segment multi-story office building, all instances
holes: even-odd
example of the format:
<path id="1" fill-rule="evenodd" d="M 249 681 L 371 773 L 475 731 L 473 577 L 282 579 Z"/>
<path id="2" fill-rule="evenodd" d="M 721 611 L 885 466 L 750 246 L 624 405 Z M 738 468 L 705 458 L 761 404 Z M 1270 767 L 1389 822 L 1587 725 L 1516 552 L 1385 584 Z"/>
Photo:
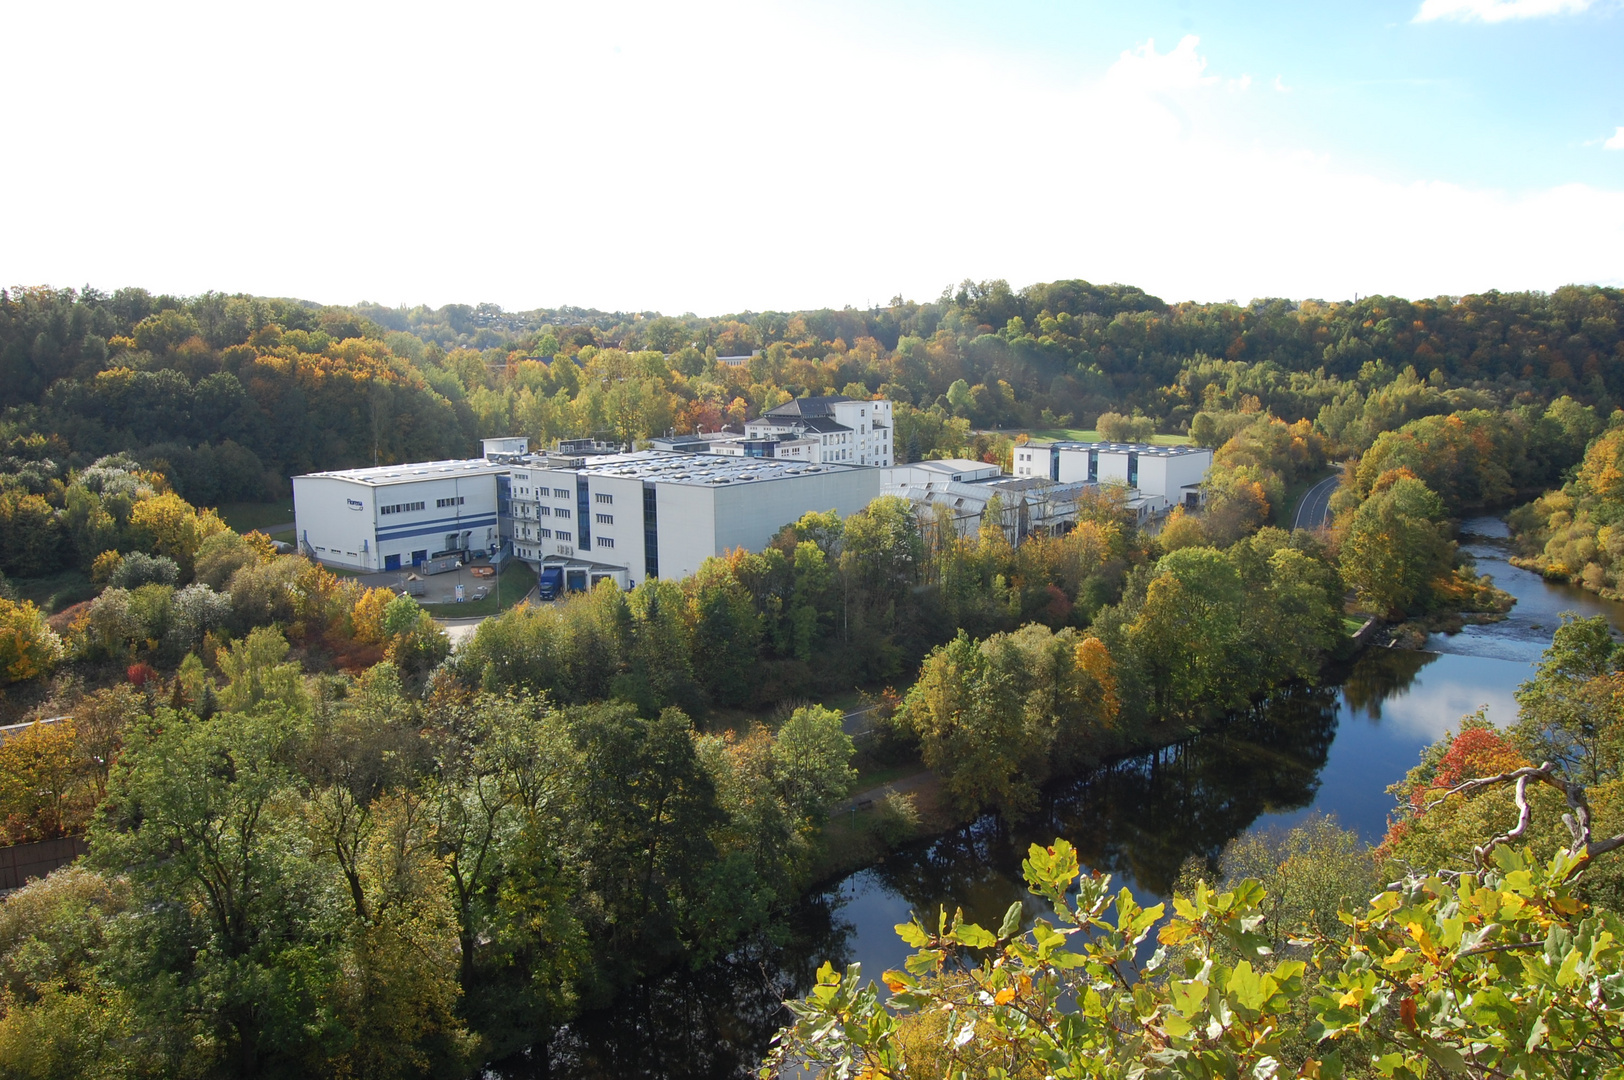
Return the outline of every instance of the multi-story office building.
<path id="1" fill-rule="evenodd" d="M 794 399 L 745 424 L 745 440 L 764 441 L 770 440 L 784 445 L 784 451 L 762 456 L 804 458 L 819 464 L 840 464 L 866 466 L 891 466 L 895 458 L 892 404 L 889 400 L 863 400 L 837 395 Z"/>
<path id="2" fill-rule="evenodd" d="M 514 555 L 535 565 L 564 566 L 567 587 L 581 588 L 607 577 L 628 588 L 647 577 L 681 578 L 694 573 L 705 559 L 739 547 L 759 552 L 782 527 L 810 511 L 836 510 L 842 517 L 858 512 L 880 493 L 881 471 L 848 466 L 665 451 L 642 451 L 589 457 L 545 453 L 503 458 Z"/>

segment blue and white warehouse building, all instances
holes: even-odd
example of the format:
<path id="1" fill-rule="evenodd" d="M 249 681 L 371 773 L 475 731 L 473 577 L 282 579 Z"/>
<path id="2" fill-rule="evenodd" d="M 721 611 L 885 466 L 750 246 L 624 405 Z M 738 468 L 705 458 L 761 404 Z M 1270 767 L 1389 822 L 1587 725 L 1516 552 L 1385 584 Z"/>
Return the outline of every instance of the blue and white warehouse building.
<path id="1" fill-rule="evenodd" d="M 498 477 L 509 471 L 509 466 L 479 458 L 331 471 L 293 477 L 296 527 L 300 550 L 325 564 L 366 572 L 405 569 L 432 559 L 463 554 L 494 552 L 501 541 L 498 520 Z"/>

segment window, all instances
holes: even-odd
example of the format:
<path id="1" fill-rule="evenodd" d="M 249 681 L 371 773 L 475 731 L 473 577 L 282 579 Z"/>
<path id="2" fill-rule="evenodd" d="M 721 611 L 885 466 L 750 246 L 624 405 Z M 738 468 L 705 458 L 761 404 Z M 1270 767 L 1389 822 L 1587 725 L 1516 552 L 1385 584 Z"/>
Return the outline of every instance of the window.
<path id="1" fill-rule="evenodd" d="M 613 498 L 612 494 L 596 493 L 594 497 L 596 502 L 602 504 L 613 504 Z"/>
<path id="2" fill-rule="evenodd" d="M 563 507 L 558 507 L 554 509 L 554 515 L 561 518 L 570 518 L 572 515 L 570 509 Z"/>
<path id="3" fill-rule="evenodd" d="M 406 512 L 419 511 L 425 509 L 425 503 L 420 501 L 409 503 L 395 504 L 379 507 L 380 514 L 392 514 Z"/>
<path id="4" fill-rule="evenodd" d="M 600 536 L 597 541 L 597 546 L 602 547 L 611 548 L 615 547 L 613 539 Z"/>
<path id="5" fill-rule="evenodd" d="M 569 498 L 571 493 L 568 490 L 553 488 L 553 495 L 558 498 Z"/>
<path id="6" fill-rule="evenodd" d="M 597 523 L 602 524 L 613 524 L 614 520 L 612 514 L 598 513 L 595 515 Z"/>
<path id="7" fill-rule="evenodd" d="M 550 506 L 544 505 L 538 505 L 535 508 L 537 516 L 551 516 L 552 511 Z"/>
<path id="8" fill-rule="evenodd" d="M 453 506 L 459 506 L 465 504 L 465 498 L 461 496 L 456 497 L 442 498 L 436 500 L 437 508 L 443 508 Z"/>
<path id="9" fill-rule="evenodd" d="M 571 541 L 573 538 L 571 533 L 563 530 L 558 530 L 555 534 L 556 538 L 561 541 Z"/>
<path id="10" fill-rule="evenodd" d="M 553 534 L 552 530 L 543 527 L 535 529 L 538 537 L 543 539 L 552 538 Z"/>

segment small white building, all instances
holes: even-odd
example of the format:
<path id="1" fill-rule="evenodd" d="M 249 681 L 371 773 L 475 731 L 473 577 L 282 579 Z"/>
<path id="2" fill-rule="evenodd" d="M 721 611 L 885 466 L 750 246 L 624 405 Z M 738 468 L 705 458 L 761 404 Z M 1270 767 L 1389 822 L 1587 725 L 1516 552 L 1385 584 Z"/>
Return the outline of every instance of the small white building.
<path id="1" fill-rule="evenodd" d="M 508 466 L 482 459 L 442 461 L 324 472 L 292 477 L 298 545 L 303 553 L 326 564 L 367 572 L 403 569 L 440 557 L 494 551 L 499 544 L 497 478 Z"/>
<path id="2" fill-rule="evenodd" d="M 1014 448 L 1013 473 L 1018 477 L 1036 477 L 1064 483 L 1075 482 L 1122 483 L 1157 504 L 1148 512 L 1154 514 L 1173 505 L 1200 506 L 1200 487 L 1212 465 L 1213 450 L 1189 445 L 1173 446 L 1096 442 L 1065 442 L 1019 444 Z"/>
<path id="3" fill-rule="evenodd" d="M 536 566 L 564 566 L 569 588 L 584 587 L 607 576 L 627 588 L 648 577 L 676 579 L 692 575 L 707 558 L 738 548 L 760 552 L 778 531 L 810 511 L 837 511 L 843 518 L 859 511 L 880 494 L 881 469 L 653 450 L 591 457 L 573 457 L 563 454 L 534 454 L 505 464 L 514 555 Z"/>
<path id="4" fill-rule="evenodd" d="M 967 459 L 940 459 L 895 465 L 885 469 L 882 484 L 883 494 L 906 495 L 909 489 L 935 484 L 992 480 L 1002 474 L 999 465 Z"/>

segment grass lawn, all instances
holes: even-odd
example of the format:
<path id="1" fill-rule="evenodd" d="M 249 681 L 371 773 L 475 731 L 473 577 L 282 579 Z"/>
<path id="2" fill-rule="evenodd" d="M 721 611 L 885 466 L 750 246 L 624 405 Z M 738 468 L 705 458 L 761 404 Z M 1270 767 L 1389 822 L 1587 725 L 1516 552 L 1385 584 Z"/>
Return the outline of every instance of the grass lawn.
<path id="1" fill-rule="evenodd" d="M 900 764 L 882 766 L 876 765 L 871 769 L 859 768 L 859 775 L 852 788 L 852 795 L 917 774 L 925 769 L 921 760 L 913 759 Z"/>
<path id="2" fill-rule="evenodd" d="M 274 538 L 292 541 L 295 529 L 293 499 L 286 498 L 268 502 L 246 502 L 224 503 L 217 507 L 218 512 L 228 526 L 240 533 L 257 530 L 266 533 Z"/>
<path id="3" fill-rule="evenodd" d="M 20 599 L 31 601 L 49 615 L 77 603 L 94 598 L 100 591 L 84 571 L 75 568 L 38 578 L 18 578 L 9 580 Z"/>
<path id="4" fill-rule="evenodd" d="M 1050 428 L 1048 429 L 1028 429 L 1026 433 L 1033 439 L 1071 441 L 1104 441 L 1098 431 L 1083 429 Z M 1167 446 L 1190 445 L 1192 440 L 1185 436 L 1156 434 L 1150 440 L 1152 445 Z"/>
<path id="5" fill-rule="evenodd" d="M 435 617 L 444 618 L 474 618 L 498 614 L 502 610 L 513 607 L 529 593 L 536 583 L 536 574 L 531 567 L 519 560 L 512 560 L 505 571 L 500 575 L 500 607 L 498 603 L 498 591 L 493 583 L 491 593 L 482 600 L 448 604 L 423 604 L 423 609 Z"/>
<path id="6" fill-rule="evenodd" d="M 1343 615 L 1343 621 L 1344 628 L 1346 633 L 1351 636 L 1359 631 L 1363 626 L 1367 620 L 1365 616 Z"/>

